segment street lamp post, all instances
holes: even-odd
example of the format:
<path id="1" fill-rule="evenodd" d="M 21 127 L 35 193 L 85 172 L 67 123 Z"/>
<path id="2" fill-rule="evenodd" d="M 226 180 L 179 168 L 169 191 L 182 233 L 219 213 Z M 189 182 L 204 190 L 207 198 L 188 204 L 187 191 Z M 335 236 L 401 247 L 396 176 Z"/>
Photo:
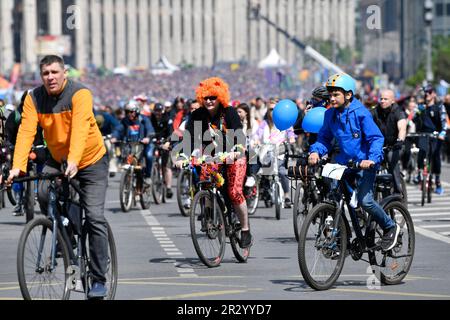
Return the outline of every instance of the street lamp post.
<path id="1" fill-rule="evenodd" d="M 426 35 L 427 42 L 426 55 L 426 78 L 427 82 L 433 82 L 434 78 L 432 67 L 432 29 L 433 13 L 433 9 L 434 5 L 433 0 L 425 0 L 424 5 L 424 16 Z"/>

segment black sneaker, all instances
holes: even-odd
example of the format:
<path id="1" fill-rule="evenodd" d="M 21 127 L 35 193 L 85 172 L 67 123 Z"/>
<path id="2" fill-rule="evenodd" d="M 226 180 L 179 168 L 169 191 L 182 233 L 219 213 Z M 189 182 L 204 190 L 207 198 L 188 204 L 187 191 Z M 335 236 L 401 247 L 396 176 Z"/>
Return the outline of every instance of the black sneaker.
<path id="1" fill-rule="evenodd" d="M 285 198 L 284 204 L 284 208 L 288 209 L 291 208 L 292 204 L 290 199 L 289 198 Z"/>
<path id="2" fill-rule="evenodd" d="M 380 245 L 383 251 L 388 251 L 395 247 L 397 243 L 398 237 L 400 230 L 400 228 L 397 223 L 395 226 L 387 230 L 385 230 L 383 236 L 381 240 L 381 244 Z"/>
<path id="3" fill-rule="evenodd" d="M 252 246 L 253 242 L 253 238 L 250 232 L 250 230 L 246 230 L 248 231 L 241 231 L 240 247 L 244 249 L 244 248 L 248 248 Z"/>
<path id="4" fill-rule="evenodd" d="M 173 197 L 173 193 L 171 189 L 169 187 L 166 192 L 166 196 L 169 200 L 170 199 Z"/>

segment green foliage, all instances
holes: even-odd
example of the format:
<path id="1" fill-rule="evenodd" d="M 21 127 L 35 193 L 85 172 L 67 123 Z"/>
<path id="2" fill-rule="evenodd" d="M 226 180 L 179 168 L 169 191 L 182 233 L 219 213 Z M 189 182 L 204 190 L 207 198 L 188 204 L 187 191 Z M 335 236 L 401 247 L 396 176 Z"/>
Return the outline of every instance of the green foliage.
<path id="1" fill-rule="evenodd" d="M 432 64 L 434 75 L 435 80 L 439 81 L 439 80 L 443 79 L 448 82 L 450 82 L 450 38 L 443 36 L 434 36 L 433 41 Z M 406 80 L 406 84 L 413 87 L 419 83 L 423 82 L 426 78 L 425 61 L 423 61 L 415 75 Z"/>

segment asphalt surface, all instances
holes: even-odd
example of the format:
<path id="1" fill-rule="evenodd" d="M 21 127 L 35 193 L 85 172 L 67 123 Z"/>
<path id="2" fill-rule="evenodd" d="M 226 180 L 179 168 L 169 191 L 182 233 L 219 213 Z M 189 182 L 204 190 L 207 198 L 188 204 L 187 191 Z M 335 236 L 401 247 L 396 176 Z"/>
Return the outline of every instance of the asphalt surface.
<path id="1" fill-rule="evenodd" d="M 362 261 L 355 262 L 348 256 L 341 275 L 333 288 L 327 291 L 317 292 L 308 287 L 300 274 L 297 255 L 297 243 L 293 235 L 292 218 L 292 209 L 283 209 L 281 221 L 276 220 L 274 210 L 263 208 L 261 203 L 255 215 L 251 217 L 252 232 L 255 240 L 248 263 L 237 263 L 229 245 L 227 245 L 224 260 L 218 268 L 208 268 L 201 263 L 195 252 L 190 235 L 188 218 L 180 216 L 175 197 L 162 205 L 152 205 L 149 210 L 142 210 L 138 207 L 126 214 L 121 211 L 119 201 L 119 176 L 109 181 L 105 214 L 112 227 L 118 252 L 119 276 L 116 300 L 228 300 L 236 302 L 244 300 L 371 300 L 450 299 L 450 259 L 448 254 L 450 247 L 450 184 L 445 184 L 448 192 L 441 196 L 435 195 L 432 203 L 421 207 L 419 203 L 419 192 L 416 186 L 408 186 L 410 211 L 414 219 L 416 231 L 416 247 L 412 267 L 404 282 L 396 286 L 373 285 L 371 272 L 368 264 Z M 18 284 L 16 266 L 17 243 L 24 225 L 25 217 L 15 217 L 11 215 L 12 206 L 8 203 L 0 212 L 0 300 L 22 299 Z M 444 181 L 450 181 L 450 170 L 446 164 L 442 176 Z M 76 295 L 71 296 L 75 299 L 81 299 Z"/>

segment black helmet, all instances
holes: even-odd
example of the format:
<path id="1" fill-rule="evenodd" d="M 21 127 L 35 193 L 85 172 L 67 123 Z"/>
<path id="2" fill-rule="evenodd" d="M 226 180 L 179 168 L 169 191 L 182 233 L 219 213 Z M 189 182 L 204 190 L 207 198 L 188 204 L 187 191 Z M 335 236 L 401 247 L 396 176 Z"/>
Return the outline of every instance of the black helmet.
<path id="1" fill-rule="evenodd" d="M 326 87 L 324 86 L 320 86 L 316 88 L 312 91 L 312 96 L 321 100 L 328 100 L 330 99 L 330 95 Z"/>

